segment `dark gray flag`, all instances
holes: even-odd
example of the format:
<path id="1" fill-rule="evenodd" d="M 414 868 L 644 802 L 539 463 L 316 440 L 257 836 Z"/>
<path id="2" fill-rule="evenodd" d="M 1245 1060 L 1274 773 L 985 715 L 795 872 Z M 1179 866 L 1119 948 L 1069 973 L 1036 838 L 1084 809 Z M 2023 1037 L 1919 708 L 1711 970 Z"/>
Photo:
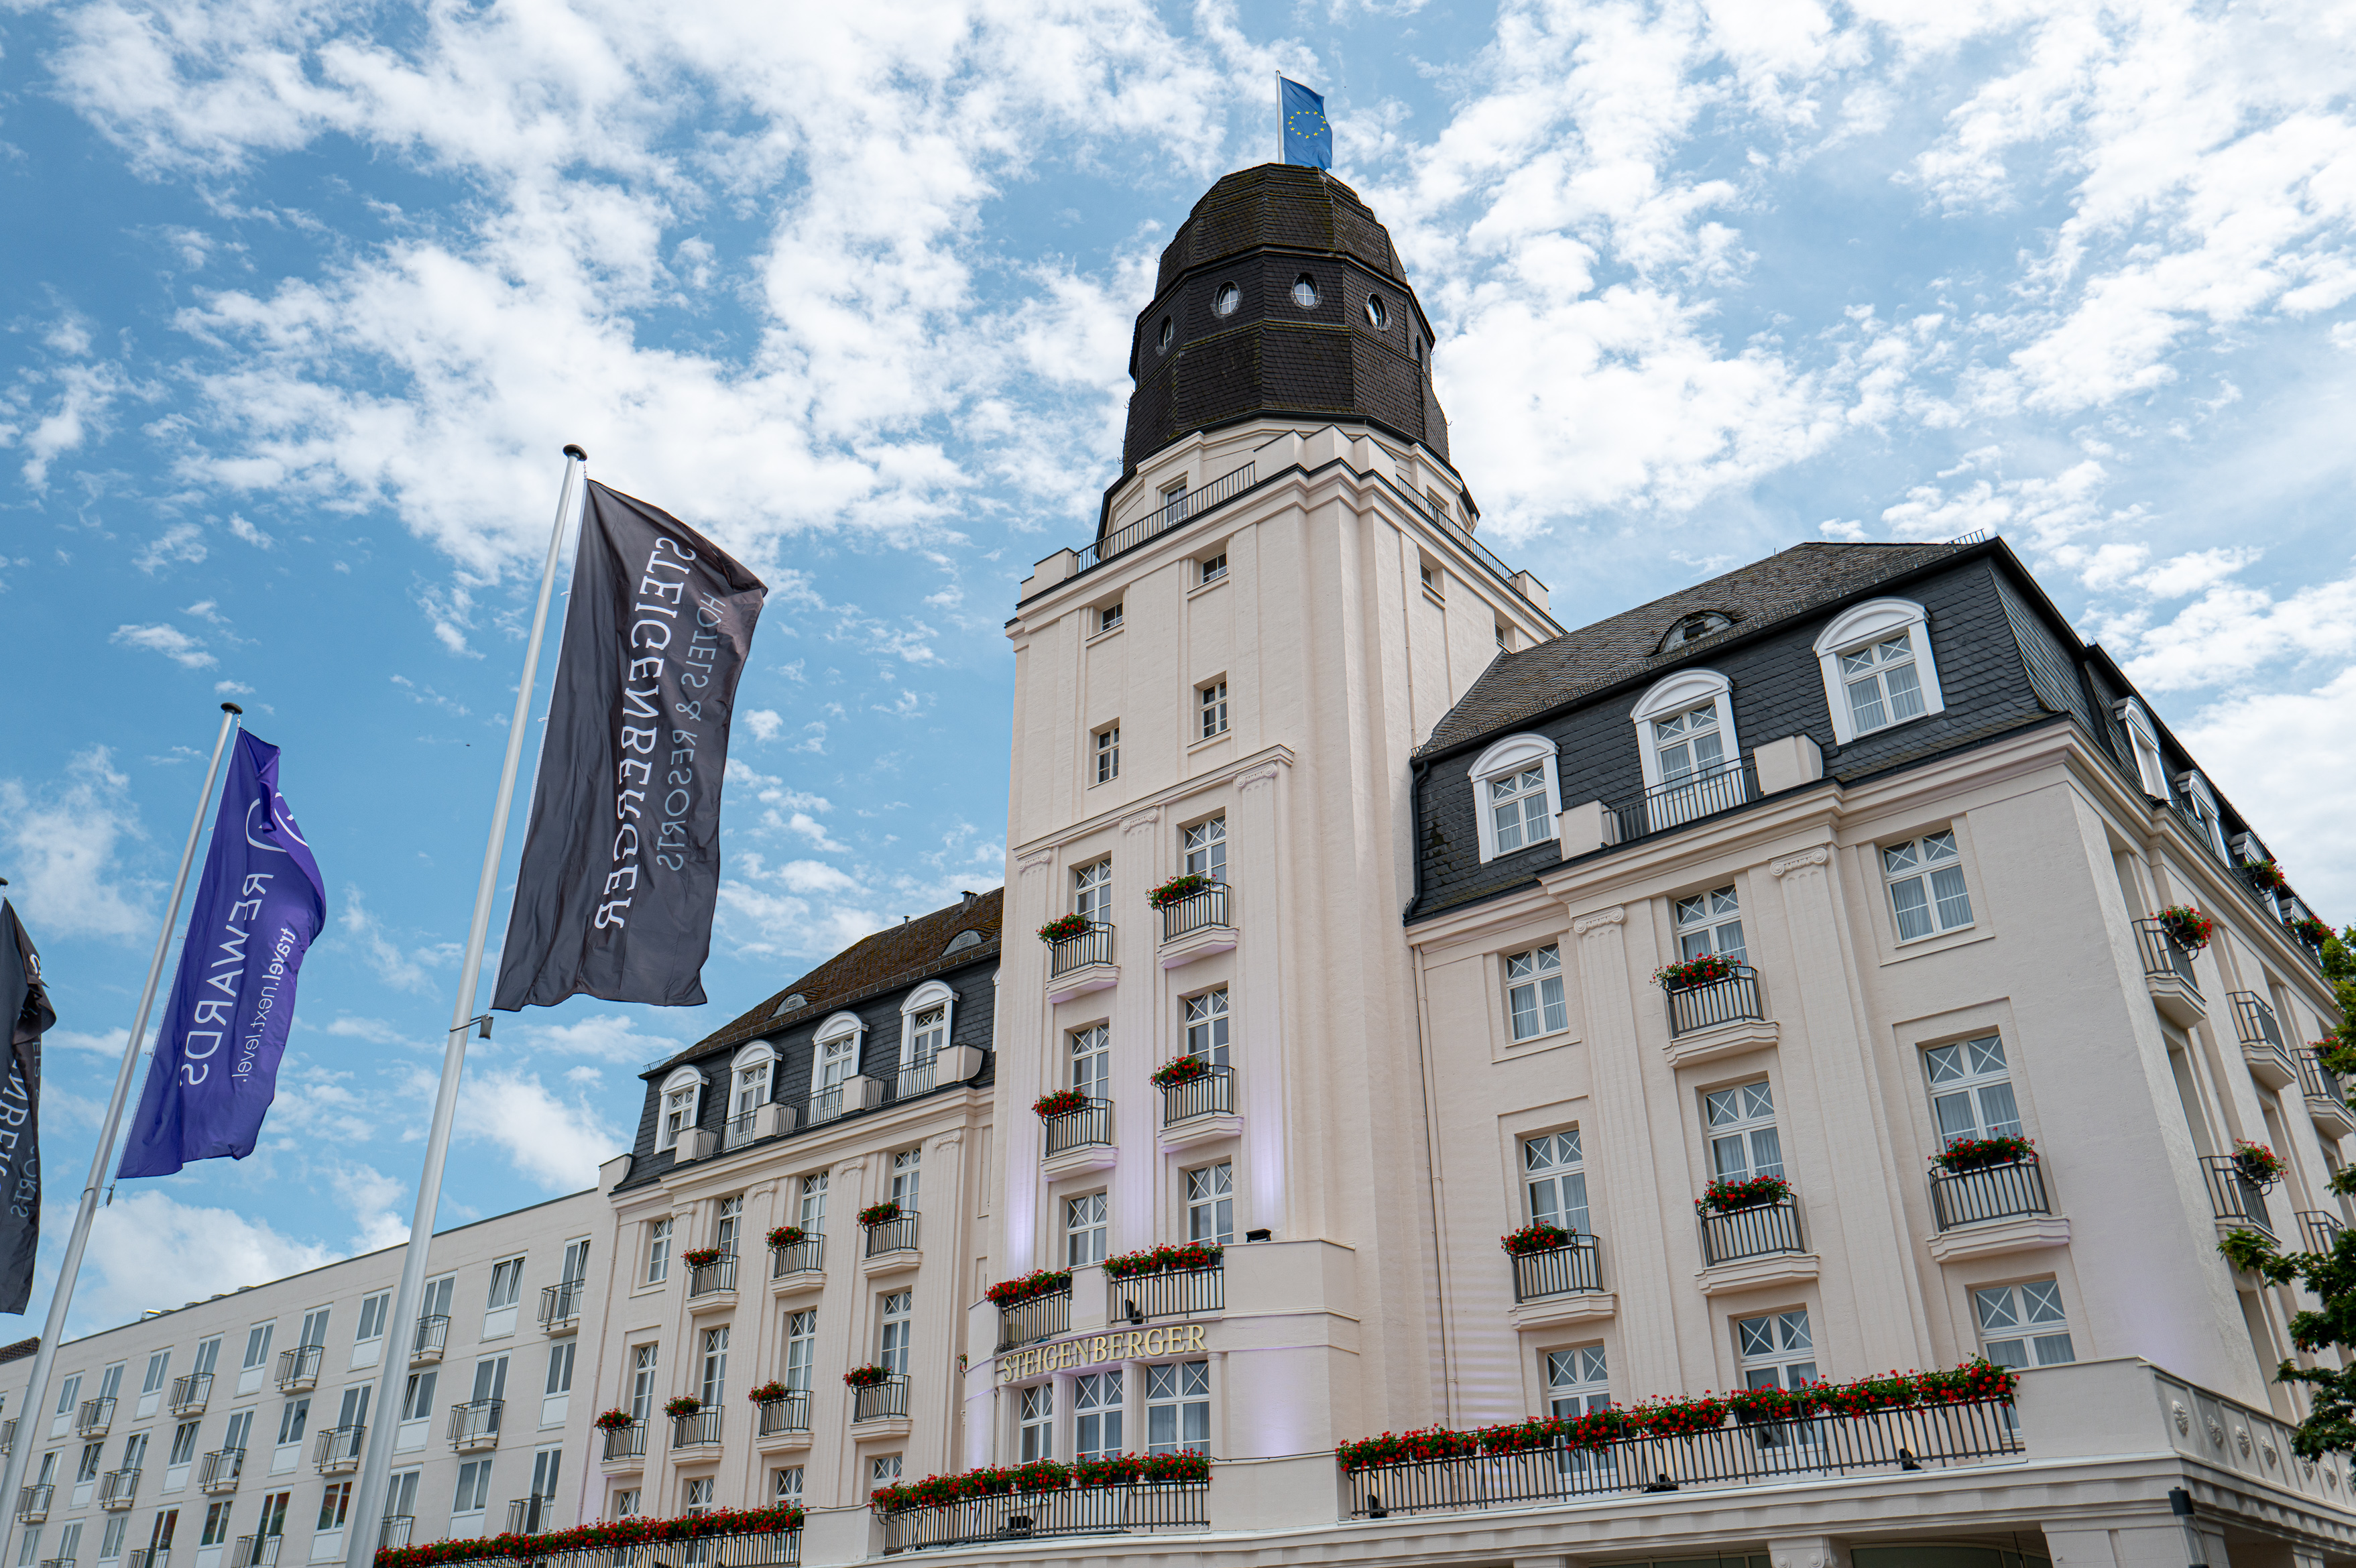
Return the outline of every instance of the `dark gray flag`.
<path id="1" fill-rule="evenodd" d="M 766 591 L 752 573 L 670 515 L 593 482 L 587 493 L 534 799 L 492 1006 L 501 1010 L 555 1004 L 573 995 L 672 1006 L 699 1006 L 719 882 L 722 789 L 734 696 Z"/>
<path id="2" fill-rule="evenodd" d="M 40 1212 L 37 1120 L 42 1035 L 57 1021 L 42 981 L 39 956 L 9 901 L 0 899 L 0 1017 L 11 1024 L 11 1053 L 5 1086 L 0 1088 L 0 1312 L 21 1314 L 27 1308 L 34 1280 Z"/>

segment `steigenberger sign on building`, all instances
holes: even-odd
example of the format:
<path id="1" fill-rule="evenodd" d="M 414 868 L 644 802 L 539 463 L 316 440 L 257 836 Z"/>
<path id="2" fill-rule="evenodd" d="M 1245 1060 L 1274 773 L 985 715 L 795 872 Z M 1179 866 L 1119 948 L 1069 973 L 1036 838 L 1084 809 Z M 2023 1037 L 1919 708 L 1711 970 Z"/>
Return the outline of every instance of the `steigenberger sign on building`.
<path id="1" fill-rule="evenodd" d="M 1208 1325 L 1184 1324 L 1143 1329 L 1124 1329 L 1083 1336 L 1001 1355 L 996 1360 L 997 1381 L 1008 1384 L 1057 1371 L 1103 1363 L 1205 1352 Z"/>

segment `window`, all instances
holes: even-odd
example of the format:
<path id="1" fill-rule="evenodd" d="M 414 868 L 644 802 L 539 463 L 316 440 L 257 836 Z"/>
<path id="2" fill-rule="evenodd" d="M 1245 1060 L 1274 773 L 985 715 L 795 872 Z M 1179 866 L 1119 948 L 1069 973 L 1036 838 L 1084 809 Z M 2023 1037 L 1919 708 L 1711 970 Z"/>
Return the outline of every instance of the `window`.
<path id="1" fill-rule="evenodd" d="M 336 1425 L 339 1428 L 352 1428 L 364 1427 L 368 1419 L 368 1406 L 373 1392 L 373 1384 L 360 1383 L 347 1388 L 341 1392 Z"/>
<path id="2" fill-rule="evenodd" d="M 1516 1042 L 1569 1029 L 1558 944 L 1551 944 L 1508 956 L 1505 961 L 1508 1007 L 1513 1038 Z"/>
<path id="3" fill-rule="evenodd" d="M 1073 1407 L 1075 1417 L 1075 1459 L 1084 1460 L 1123 1453 L 1122 1413 L 1122 1371 L 1115 1369 L 1075 1379 L 1073 1388 Z"/>
<path id="4" fill-rule="evenodd" d="M 254 1415 L 253 1410 L 244 1410 L 232 1413 L 226 1425 L 222 1446 L 224 1451 L 244 1452 L 248 1445 Z"/>
<path id="5" fill-rule="evenodd" d="M 683 1511 L 690 1515 L 698 1515 L 710 1509 L 714 1505 L 716 1489 L 716 1477 L 689 1478 L 684 1485 Z"/>
<path id="6" fill-rule="evenodd" d="M 841 1095 L 836 1093 L 857 1072 L 864 1029 L 855 1015 L 838 1014 L 822 1026 L 818 1038 L 819 1058 L 815 1093 L 821 1096 L 833 1095 L 832 1107 L 813 1107 L 818 1115 L 829 1119 L 841 1113 Z"/>
<path id="7" fill-rule="evenodd" d="M 719 1410 L 724 1403 L 730 1327 L 723 1325 L 704 1329 L 701 1339 L 701 1356 L 699 1394 L 705 1410 Z"/>
<path id="8" fill-rule="evenodd" d="M 1119 769 L 1119 730 L 1117 723 L 1097 731 L 1094 735 L 1094 752 L 1095 782 L 1099 784 L 1110 782 L 1118 777 Z"/>
<path id="9" fill-rule="evenodd" d="M 391 1518 L 414 1517 L 415 1500 L 422 1472 L 416 1468 L 393 1472 L 391 1476 L 385 1514 Z"/>
<path id="10" fill-rule="evenodd" d="M 1319 302 L 1318 291 L 1313 278 L 1309 273 L 1302 273 L 1296 279 L 1291 290 L 1291 295 L 1295 304 L 1303 309 L 1314 309 Z"/>
<path id="11" fill-rule="evenodd" d="M 1071 1086 L 1089 1098 L 1100 1099 L 1108 1097 L 1109 1066 L 1108 1027 L 1098 1024 L 1074 1032 L 1069 1036 L 1071 1062 Z"/>
<path id="12" fill-rule="evenodd" d="M 662 1109 L 656 1147 L 657 1152 L 675 1149 L 685 1134 L 695 1127 L 700 1112 L 700 1102 L 704 1082 L 701 1073 L 691 1067 L 682 1067 L 665 1081 L 662 1093 Z"/>
<path id="13" fill-rule="evenodd" d="M 735 1256 L 744 1202 L 743 1194 L 722 1198 L 717 1206 L 713 1243 L 723 1254 L 731 1257 Z"/>
<path id="14" fill-rule="evenodd" d="M 1205 585 L 1224 580 L 1229 572 L 1226 553 L 1223 551 L 1203 559 L 1199 564 L 1198 582 Z"/>
<path id="15" fill-rule="evenodd" d="M 902 1455 L 891 1454 L 873 1456 L 870 1464 L 871 1488 L 898 1484 L 902 1475 Z"/>
<path id="16" fill-rule="evenodd" d="M 776 1506 L 800 1506 L 804 1490 L 804 1467 L 799 1466 L 777 1467 L 772 1471 L 771 1494 Z"/>
<path id="17" fill-rule="evenodd" d="M 94 1482 L 99 1475 L 104 1445 L 102 1440 L 85 1444 L 81 1448 L 75 1479 L 77 1484 Z"/>
<path id="18" fill-rule="evenodd" d="M 118 1467 L 126 1471 L 144 1470 L 144 1459 L 150 1439 L 149 1433 L 139 1432 L 132 1434 L 125 1438 Z"/>
<path id="19" fill-rule="evenodd" d="M 1184 1179 L 1188 1240 L 1229 1244 L 1233 1243 L 1232 1162 L 1225 1161 L 1184 1172 Z"/>
<path id="20" fill-rule="evenodd" d="M 426 1419 L 432 1413 L 438 1374 L 434 1369 L 408 1375 L 405 1386 L 401 1418 L 403 1422 Z"/>
<path id="21" fill-rule="evenodd" d="M 1631 716 L 1639 731 L 1639 758 L 1646 788 L 1646 831 L 1658 831 L 1742 803 L 1747 798 L 1729 680 L 1713 670 L 1684 670 L 1658 681 L 1635 704 Z"/>
<path id="22" fill-rule="evenodd" d="M 171 1350 L 165 1349 L 152 1353 L 146 1365 L 141 1392 L 143 1395 L 160 1393 L 167 1379 Z"/>
<path id="23" fill-rule="evenodd" d="M 1109 917 L 1112 891 L 1110 860 L 1107 859 L 1074 869 L 1074 912 L 1093 924 L 1105 923 Z"/>
<path id="24" fill-rule="evenodd" d="M 1184 1054 L 1203 1058 L 1215 1067 L 1228 1066 L 1228 992 L 1223 987 L 1182 1001 Z"/>
<path id="25" fill-rule="evenodd" d="M 673 1220 L 667 1217 L 648 1221 L 647 1227 L 647 1258 L 644 1279 L 647 1284 L 658 1284 L 667 1279 Z"/>
<path id="26" fill-rule="evenodd" d="M 366 1342 L 382 1338 L 392 1300 L 392 1293 L 386 1292 L 365 1297 L 361 1304 L 356 1342 Z"/>
<path id="27" fill-rule="evenodd" d="M 1662 641 L 1659 651 L 1665 653 L 1727 628 L 1733 624 L 1728 614 L 1714 611 L 1705 611 L 1685 616 L 1672 626 Z"/>
<path id="28" fill-rule="evenodd" d="M 286 1400 L 282 1408 L 282 1417 L 276 1442 L 281 1445 L 298 1443 L 304 1435 L 307 1421 L 309 1400 L 306 1396 Z"/>
<path id="29" fill-rule="evenodd" d="M 352 1488 L 352 1482 L 331 1483 L 324 1488 L 316 1526 L 317 1531 L 340 1530 L 345 1523 Z"/>
<path id="30" fill-rule="evenodd" d="M 2131 698 L 2115 705 L 2115 710 L 2127 733 L 2141 787 L 2147 795 L 2166 803 L 2171 796 L 2155 726 L 2141 703 Z"/>
<path id="31" fill-rule="evenodd" d="M 1438 519 L 1444 521 L 1452 520 L 1452 510 L 1447 495 L 1437 487 L 1428 487 L 1426 494 L 1427 501 L 1432 515 Z"/>
<path id="32" fill-rule="evenodd" d="M 216 1370 L 221 1340 L 219 1336 L 200 1341 L 198 1346 L 192 1371 L 195 1375 L 204 1376 L 212 1374 Z"/>
<path id="33" fill-rule="evenodd" d="M 208 1505 L 206 1519 L 200 1539 L 200 1544 L 209 1546 L 223 1544 L 228 1538 L 231 1500 L 221 1500 Z"/>
<path id="34" fill-rule="evenodd" d="M 1503 623 L 1496 623 L 1494 627 L 1495 645 L 1501 651 L 1512 651 L 1512 639 L 1510 631 Z"/>
<path id="35" fill-rule="evenodd" d="M 460 1467 L 452 1509 L 453 1515 L 479 1513 L 487 1507 L 491 1467 L 489 1459 L 464 1462 Z"/>
<path id="36" fill-rule="evenodd" d="M 1483 861 L 1554 841 L 1560 802 L 1556 765 L 1557 743 L 1542 735 L 1525 734 L 1509 737 L 1492 745 L 1473 763 L 1469 777 L 1477 801 L 1476 822 Z"/>
<path id="37" fill-rule="evenodd" d="M 1226 732 L 1228 728 L 1228 693 L 1226 681 L 1223 678 L 1198 688 L 1198 699 L 1201 739 L 1208 740 Z"/>
<path id="38" fill-rule="evenodd" d="M 1997 1365 L 2010 1368 L 2053 1365 L 2074 1361 L 2074 1354 L 2056 1280 L 2045 1279 L 1974 1290 L 1973 1296 L 1985 1356 Z"/>
<path id="39" fill-rule="evenodd" d="M 809 1235 L 820 1235 L 824 1233 L 829 1173 L 821 1171 L 807 1175 L 801 1178 L 798 1223 Z"/>
<path id="40" fill-rule="evenodd" d="M 806 1391 L 812 1387 L 818 1322 L 816 1308 L 789 1312 L 787 1320 L 785 1364 L 783 1381 L 788 1389 Z"/>
<path id="41" fill-rule="evenodd" d="M 542 1447 L 534 1452 L 531 1495 L 550 1501 L 553 1500 L 557 1492 L 562 1451 L 560 1447 Z"/>
<path id="42" fill-rule="evenodd" d="M 733 1064 L 730 1114 L 732 1121 L 748 1117 L 771 1101 L 775 1058 L 775 1050 L 766 1042 L 755 1042 L 738 1053 Z"/>
<path id="43" fill-rule="evenodd" d="M 18 1568 L 30 1568 L 38 1560 L 39 1543 L 45 1527 L 35 1524 L 27 1530 L 21 1541 Z M 213 1509 L 225 1510 L 226 1504 L 214 1504 Z M 226 1527 L 224 1511 L 224 1531 Z"/>
<path id="44" fill-rule="evenodd" d="M 518 1257 L 494 1263 L 487 1304 L 487 1307 L 493 1310 L 516 1306 L 520 1295 L 524 1259 Z"/>
<path id="45" fill-rule="evenodd" d="M 1544 1353 L 1544 1366 L 1550 1416 L 1560 1419 L 1572 1419 L 1610 1407 L 1606 1355 L 1601 1344 Z"/>
<path id="46" fill-rule="evenodd" d="M 570 1393 L 573 1371 L 575 1340 L 570 1338 L 550 1343 L 544 1394 L 552 1396 Z"/>
<path id="47" fill-rule="evenodd" d="M 1066 1199 L 1064 1205 L 1067 1267 L 1103 1262 L 1107 1254 L 1107 1194 L 1099 1192 Z"/>
<path id="48" fill-rule="evenodd" d="M 912 1291 L 899 1291 L 881 1297 L 878 1363 L 894 1375 L 905 1375 L 908 1366 L 912 1310 Z"/>
<path id="49" fill-rule="evenodd" d="M 904 1214 L 913 1214 L 920 1211 L 921 1147 L 914 1147 L 894 1152 L 892 1157 L 892 1173 L 891 1200 L 899 1205 Z"/>
<path id="50" fill-rule="evenodd" d="M 1954 831 L 1949 829 L 1896 845 L 1881 847 L 1881 855 L 1900 942 L 1905 942 L 1973 925 L 1974 917 Z"/>
<path id="51" fill-rule="evenodd" d="M 1174 335 L 1173 321 L 1169 317 L 1165 316 L 1161 323 L 1157 331 L 1157 352 L 1166 353 L 1172 344 Z"/>
<path id="52" fill-rule="evenodd" d="M 1553 1224 L 1575 1233 L 1592 1233 L 1590 1220 L 1580 1129 L 1574 1128 L 1526 1140 L 1523 1146 L 1525 1187 L 1530 1222 Z"/>
<path id="53" fill-rule="evenodd" d="M 1731 886 L 1675 901 L 1674 911 L 1680 957 L 1688 961 L 1713 954 L 1734 963 L 1746 963 L 1746 952 L 1736 889 Z"/>
<path id="54" fill-rule="evenodd" d="M 104 1522 L 99 1556 L 102 1562 L 120 1560 L 130 1520 L 129 1514 L 116 1513 L 107 1518 Z"/>
<path id="55" fill-rule="evenodd" d="M 1240 305 L 1240 289 L 1235 284 L 1230 283 L 1220 285 L 1215 294 L 1213 307 L 1215 315 L 1224 317 L 1234 314 Z"/>
<path id="56" fill-rule="evenodd" d="M 2222 826 L 2222 812 L 2211 791 L 2199 772 L 2186 772 L 2176 778 L 2176 796 L 2197 824 L 2199 832 L 2213 854 L 2231 862 L 2232 859 Z"/>
<path id="57" fill-rule="evenodd" d="M 937 981 L 917 988 L 903 1007 L 902 1069 L 919 1068 L 929 1062 L 948 1043 L 952 992 Z"/>
<path id="58" fill-rule="evenodd" d="M 1194 1361 L 1152 1365 L 1146 1367 L 1148 1453 L 1206 1452 L 1209 1439 L 1208 1361 Z"/>
<path id="59" fill-rule="evenodd" d="M 1444 576 L 1430 560 L 1423 560 L 1419 563 L 1419 579 L 1422 589 L 1435 598 L 1444 599 Z"/>
<path id="60" fill-rule="evenodd" d="M 166 1465 L 176 1467 L 192 1464 L 196 1454 L 200 1421 L 190 1421 L 176 1424 Z"/>
<path id="61" fill-rule="evenodd" d="M 445 1275 L 427 1282 L 421 1303 L 421 1318 L 446 1317 L 455 1288 L 455 1275 Z"/>
<path id="62" fill-rule="evenodd" d="M 1927 613 L 1921 604 L 1899 599 L 1880 599 L 1856 605 L 1837 617 L 1815 642 L 1836 741 L 1845 745 L 1867 734 L 1944 709 L 1927 626 Z"/>
<path id="63" fill-rule="evenodd" d="M 274 1329 L 274 1322 L 254 1325 L 250 1330 L 242 1365 L 247 1370 L 262 1367 L 267 1360 Z M 78 1388 L 79 1379 L 70 1381 Z"/>
<path id="64" fill-rule="evenodd" d="M 561 1266 L 561 1279 L 566 1283 L 581 1284 L 586 1282 L 586 1272 L 591 1244 L 590 1238 L 583 1237 L 569 1242 L 566 1245 Z"/>
<path id="65" fill-rule="evenodd" d="M 1018 1428 L 1021 1463 L 1053 1458 L 1053 1404 L 1054 1384 L 1050 1381 L 1022 1389 Z"/>
<path id="66" fill-rule="evenodd" d="M 102 1371 L 97 1396 L 102 1399 L 118 1398 L 126 1363 L 117 1362 L 106 1367 Z M 319 1321 L 322 1339 L 316 1341 L 305 1339 L 305 1343 L 323 1343 L 327 1313 L 323 1310 L 316 1314 Z"/>
<path id="67" fill-rule="evenodd" d="M 1990 1037 L 1933 1048 L 1922 1052 L 1942 1148 L 1961 1139 L 2021 1136 L 2022 1128 L 2000 1037 Z"/>
<path id="68" fill-rule="evenodd" d="M 1806 1311 L 1803 1308 L 1736 1321 L 1739 1361 L 1746 1388 L 1801 1389 L 1817 1381 L 1817 1370 Z"/>
<path id="69" fill-rule="evenodd" d="M 1365 306 L 1365 315 L 1369 325 L 1378 332 L 1385 330 L 1387 325 L 1387 306 L 1379 294 L 1369 294 Z"/>
<path id="70" fill-rule="evenodd" d="M 634 1347 L 632 1354 L 633 1371 L 630 1399 L 630 1412 L 633 1421 L 642 1425 L 649 1422 L 655 1396 L 659 1392 L 659 1343 L 647 1343 Z"/>
<path id="71" fill-rule="evenodd" d="M 76 1413 L 82 1379 L 79 1373 L 62 1380 L 56 1413 L 59 1416 L 69 1416 Z M 267 1339 L 265 1335 L 264 1349 L 266 1354 Z"/>
<path id="72" fill-rule="evenodd" d="M 1204 876 L 1214 881 L 1225 882 L 1226 867 L 1226 827 L 1224 814 L 1182 829 L 1181 841 L 1183 869 L 1187 874 Z"/>
<path id="73" fill-rule="evenodd" d="M 1188 490 L 1187 478 L 1183 475 L 1173 481 L 1163 485 L 1159 493 L 1162 509 L 1166 512 L 1173 508 L 1178 508 L 1182 515 Z"/>
<path id="74" fill-rule="evenodd" d="M 637 1517 L 640 1510 L 641 1490 L 637 1488 L 616 1489 L 613 1496 L 612 1518 L 620 1519 Z"/>
<path id="75" fill-rule="evenodd" d="M 1706 1125 L 1711 1150 L 1712 1176 L 1732 1181 L 1784 1173 L 1769 1081 L 1763 1080 L 1715 1092 L 1706 1095 Z"/>
<path id="76" fill-rule="evenodd" d="M 1098 612 L 1098 622 L 1097 630 L 1100 633 L 1117 630 L 1123 624 L 1124 606 L 1121 603 L 1116 603 L 1100 608 Z"/>
<path id="77" fill-rule="evenodd" d="M 507 1355 L 480 1359 L 475 1363 L 472 1399 L 477 1404 L 503 1401 L 505 1381 L 509 1361 Z M 490 1412 L 489 1429 L 496 1430 L 499 1413 Z"/>

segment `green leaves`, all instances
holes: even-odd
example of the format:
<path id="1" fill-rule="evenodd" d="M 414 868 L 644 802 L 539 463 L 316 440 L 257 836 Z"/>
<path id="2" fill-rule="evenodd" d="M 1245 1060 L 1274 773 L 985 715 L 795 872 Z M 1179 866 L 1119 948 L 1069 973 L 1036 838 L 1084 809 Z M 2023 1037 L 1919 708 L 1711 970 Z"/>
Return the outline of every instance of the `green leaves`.
<path id="1" fill-rule="evenodd" d="M 2320 1300 L 2321 1308 L 2296 1313 L 2288 1326 L 2294 1346 L 2310 1356 L 2333 1348 L 2356 1348 L 2356 1231 L 2340 1231 L 2329 1253 L 2279 1253 L 2272 1240 L 2256 1231 L 2244 1229 L 2227 1233 L 2217 1248 L 2236 1268 L 2253 1272 L 2276 1285 L 2298 1284 Z M 2301 1368 L 2286 1360 L 2276 1371 L 2276 1381 L 2308 1385 L 2312 1413 L 2295 1430 L 2292 1446 L 2302 1457 L 2313 1459 L 2333 1453 L 2356 1453 L 2356 1368 Z M 2334 1190 L 2346 1191 L 2344 1171 L 2333 1179 Z"/>

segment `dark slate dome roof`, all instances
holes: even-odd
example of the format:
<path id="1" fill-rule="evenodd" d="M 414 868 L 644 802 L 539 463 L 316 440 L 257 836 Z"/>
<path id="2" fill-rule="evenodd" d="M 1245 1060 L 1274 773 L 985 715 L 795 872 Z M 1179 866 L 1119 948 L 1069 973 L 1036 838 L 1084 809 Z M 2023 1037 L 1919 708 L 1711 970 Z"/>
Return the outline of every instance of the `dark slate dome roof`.
<path id="1" fill-rule="evenodd" d="M 1267 165 L 1227 175 L 1199 200 L 1162 257 L 1155 298 L 1138 317 L 1130 368 L 1134 380 L 1124 447 L 1125 475 L 1169 442 L 1206 428 L 1270 413 L 1364 422 L 1448 455 L 1446 421 L 1430 385 L 1431 330 L 1386 229 L 1349 187 L 1310 166 Z"/>

